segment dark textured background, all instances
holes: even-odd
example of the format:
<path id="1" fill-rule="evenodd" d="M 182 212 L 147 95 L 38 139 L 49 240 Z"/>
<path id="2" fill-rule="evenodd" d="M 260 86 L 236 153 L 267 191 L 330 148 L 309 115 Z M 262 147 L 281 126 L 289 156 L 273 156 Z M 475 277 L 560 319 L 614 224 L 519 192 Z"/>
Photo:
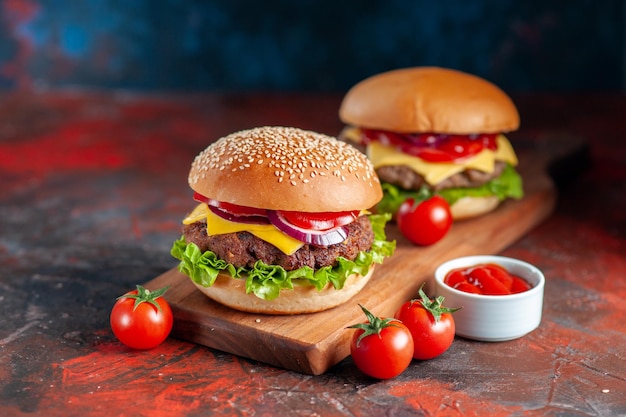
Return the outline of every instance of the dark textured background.
<path id="1" fill-rule="evenodd" d="M 369 75 L 394 68 L 421 65 L 436 65 L 460 69 L 486 77 L 510 91 L 626 91 L 626 0 L 517 1 L 513 0 L 383 1 L 291 0 L 251 1 L 187 0 L 0 0 L 2 23 L 0 37 L 0 89 L 73 87 L 171 91 L 342 91 Z"/>

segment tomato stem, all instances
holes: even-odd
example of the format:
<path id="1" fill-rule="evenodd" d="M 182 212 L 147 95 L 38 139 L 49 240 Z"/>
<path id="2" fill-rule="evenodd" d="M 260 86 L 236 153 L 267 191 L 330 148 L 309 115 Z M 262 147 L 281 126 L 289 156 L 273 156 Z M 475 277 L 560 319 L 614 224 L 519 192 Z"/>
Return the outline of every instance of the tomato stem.
<path id="1" fill-rule="evenodd" d="M 401 322 L 394 318 L 386 318 L 378 317 L 373 314 L 360 304 L 359 306 L 365 314 L 369 323 L 359 323 L 348 327 L 350 328 L 354 328 L 363 330 L 363 332 L 358 338 L 356 344 L 357 348 L 359 345 L 361 340 L 368 336 L 376 334 L 380 337 L 380 332 L 385 328 L 392 326 L 394 326 L 394 322 Z"/>
<path id="2" fill-rule="evenodd" d="M 135 300 L 133 307 L 134 312 L 140 304 L 146 302 L 152 305 L 157 308 L 160 313 L 162 311 L 160 305 L 156 301 L 156 299 L 162 296 L 169 289 L 169 285 L 165 287 L 152 291 L 140 285 L 136 285 L 137 294 L 129 293 L 125 294 L 117 298 L 117 300 L 125 298 L 130 298 Z"/>
<path id="3" fill-rule="evenodd" d="M 419 290 L 420 299 L 411 300 L 411 302 L 417 302 L 421 303 L 424 308 L 432 315 L 436 323 L 441 319 L 442 314 L 447 313 L 453 313 L 461 309 L 461 307 L 453 308 L 443 307 L 444 296 L 437 297 L 433 300 L 430 299 L 423 290 L 424 285 L 423 283 Z"/>

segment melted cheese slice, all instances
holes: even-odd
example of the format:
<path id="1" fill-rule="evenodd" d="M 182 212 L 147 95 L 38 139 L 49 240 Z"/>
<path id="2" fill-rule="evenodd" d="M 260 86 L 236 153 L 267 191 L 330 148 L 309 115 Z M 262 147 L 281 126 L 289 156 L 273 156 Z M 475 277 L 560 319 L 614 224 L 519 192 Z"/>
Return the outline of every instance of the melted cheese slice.
<path id="1" fill-rule="evenodd" d="M 246 231 L 263 240 L 273 245 L 287 255 L 291 255 L 304 245 L 302 242 L 283 233 L 274 226 L 270 224 L 251 224 L 232 222 L 216 215 L 210 211 L 205 203 L 201 203 L 183 220 L 183 224 L 189 224 L 206 219 L 207 225 L 207 231 L 209 236 Z"/>
<path id="2" fill-rule="evenodd" d="M 339 138 L 356 143 L 360 143 L 361 141 L 361 129 L 354 127 L 350 126 L 346 126 L 339 134 Z"/>
<path id="3" fill-rule="evenodd" d="M 497 150 L 493 151 L 485 149 L 473 157 L 454 163 L 433 163 L 427 162 L 419 158 L 403 153 L 392 146 L 385 145 L 378 142 L 373 142 L 367 146 L 367 155 L 375 169 L 382 166 L 401 165 L 405 165 L 424 177 L 425 181 L 432 185 L 436 185 L 451 176 L 467 169 L 474 169 L 489 173 L 493 172 L 494 166 L 496 160 L 507 162 L 514 166 L 518 164 L 517 158 L 512 146 L 508 140 L 504 135 L 500 134 L 496 139 L 497 145 Z"/>

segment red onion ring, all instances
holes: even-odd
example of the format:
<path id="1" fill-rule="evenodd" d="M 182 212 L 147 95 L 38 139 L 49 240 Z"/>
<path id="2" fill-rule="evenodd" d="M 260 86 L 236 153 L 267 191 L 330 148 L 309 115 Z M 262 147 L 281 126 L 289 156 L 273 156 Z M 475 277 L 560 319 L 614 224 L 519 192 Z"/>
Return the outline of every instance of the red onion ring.
<path id="1" fill-rule="evenodd" d="M 437 148 L 440 144 L 444 142 L 448 139 L 448 135 L 442 134 L 431 134 L 427 135 L 423 134 L 407 134 L 399 138 L 415 146 L 422 147 L 428 147 Z"/>
<path id="2" fill-rule="evenodd" d="M 263 216 L 257 215 L 236 215 L 232 213 L 211 205 L 207 205 L 210 210 L 216 215 L 226 220 L 239 223 L 252 224 L 271 224 L 268 218 Z"/>
<path id="3" fill-rule="evenodd" d="M 281 231 L 289 236 L 302 242 L 316 246 L 320 246 L 325 247 L 343 242 L 348 237 L 348 229 L 342 226 L 326 231 L 318 231 L 300 228 L 286 221 L 282 215 L 276 211 L 272 210 L 267 210 L 267 217 L 272 224 Z"/>

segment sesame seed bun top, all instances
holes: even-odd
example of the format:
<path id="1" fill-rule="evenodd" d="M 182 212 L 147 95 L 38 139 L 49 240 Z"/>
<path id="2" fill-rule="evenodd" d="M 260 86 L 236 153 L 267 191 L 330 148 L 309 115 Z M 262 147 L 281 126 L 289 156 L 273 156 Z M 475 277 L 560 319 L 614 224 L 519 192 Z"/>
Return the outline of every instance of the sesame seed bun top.
<path id="1" fill-rule="evenodd" d="M 354 126 L 403 133 L 437 133 L 460 134 L 493 133 L 506 132 L 519 129 L 519 114 L 511 98 L 495 85 L 479 77 L 456 70 L 434 67 L 414 67 L 385 72 L 375 75 L 360 82 L 351 88 L 343 99 L 339 112 L 340 119 L 345 123 Z"/>
<path id="2" fill-rule="evenodd" d="M 383 196 L 378 178 L 369 160 L 353 146 L 326 135 L 291 127 L 259 127 L 230 134 L 216 141 L 199 154 L 193 161 L 188 180 L 191 188 L 206 197 L 216 200 L 244 206 L 269 209 L 309 212 L 331 212 L 366 209 L 373 207 Z"/>

